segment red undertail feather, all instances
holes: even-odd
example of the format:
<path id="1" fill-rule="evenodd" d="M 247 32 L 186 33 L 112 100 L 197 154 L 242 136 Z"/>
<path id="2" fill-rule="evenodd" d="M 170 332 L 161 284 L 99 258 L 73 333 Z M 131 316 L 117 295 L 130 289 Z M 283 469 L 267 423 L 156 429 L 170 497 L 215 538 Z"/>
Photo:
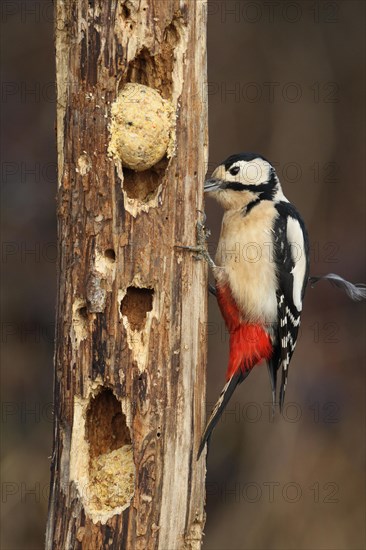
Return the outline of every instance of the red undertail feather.
<path id="1" fill-rule="evenodd" d="M 239 311 L 228 286 L 221 286 L 217 285 L 217 299 L 224 319 L 230 334 L 230 347 L 229 362 L 226 377 L 227 381 L 239 368 L 244 372 L 252 369 L 261 359 L 268 359 L 272 356 L 273 349 L 269 335 L 260 324 L 245 323 L 241 321 Z"/>

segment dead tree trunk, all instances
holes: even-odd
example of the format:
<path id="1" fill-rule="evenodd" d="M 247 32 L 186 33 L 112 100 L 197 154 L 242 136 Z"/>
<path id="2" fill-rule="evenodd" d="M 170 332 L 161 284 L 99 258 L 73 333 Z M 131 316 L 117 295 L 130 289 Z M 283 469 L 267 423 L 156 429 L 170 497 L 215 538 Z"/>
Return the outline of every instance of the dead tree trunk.
<path id="1" fill-rule="evenodd" d="M 206 42 L 206 0 L 56 0 L 57 128 L 59 182 L 58 201 L 59 274 L 55 362 L 55 427 L 50 504 L 46 541 L 47 549 L 190 549 L 199 548 L 204 524 L 204 492 L 205 458 L 195 459 L 204 421 L 206 340 L 206 265 L 173 246 L 195 244 L 198 209 L 202 209 L 203 185 L 207 159 Z M 127 83 L 141 84 L 147 87 L 126 87 Z M 136 153 L 137 164 L 126 158 Z"/>

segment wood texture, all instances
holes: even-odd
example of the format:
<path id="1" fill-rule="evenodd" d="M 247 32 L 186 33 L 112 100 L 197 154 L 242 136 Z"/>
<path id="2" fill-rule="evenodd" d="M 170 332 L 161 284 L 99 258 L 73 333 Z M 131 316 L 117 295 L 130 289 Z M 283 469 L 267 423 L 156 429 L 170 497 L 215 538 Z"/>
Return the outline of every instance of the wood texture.
<path id="1" fill-rule="evenodd" d="M 47 549 L 91 549 L 110 548 L 175 550 L 200 548 L 204 518 L 205 456 L 195 461 L 205 418 L 205 393 L 207 272 L 205 264 L 173 246 L 195 244 L 198 209 L 202 209 L 203 185 L 207 161 L 206 40 L 206 0 L 56 0 L 57 132 L 59 176 L 58 206 L 59 268 L 55 363 L 55 429 L 50 502 L 46 541 Z M 120 89 L 129 81 L 153 87 L 173 103 L 177 115 L 174 157 L 163 159 L 157 167 L 139 174 L 121 168 L 108 155 L 110 109 Z M 128 492 L 131 479 L 133 494 L 123 511 L 113 512 L 113 504 L 99 504 L 100 516 L 92 510 L 93 490 L 102 490 L 104 471 L 100 461 L 121 457 L 126 486 L 120 487 L 122 476 L 116 475 L 117 490 Z M 92 475 L 93 464 L 101 468 L 99 477 Z M 130 454 L 133 458 L 132 470 L 127 468 Z M 116 502 L 121 504 L 121 495 L 116 494 Z"/>

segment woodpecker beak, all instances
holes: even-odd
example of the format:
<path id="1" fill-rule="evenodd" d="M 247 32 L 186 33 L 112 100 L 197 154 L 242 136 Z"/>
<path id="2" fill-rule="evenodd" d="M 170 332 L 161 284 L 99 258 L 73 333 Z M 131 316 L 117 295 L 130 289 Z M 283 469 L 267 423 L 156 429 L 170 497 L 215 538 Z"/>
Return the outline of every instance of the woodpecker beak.
<path id="1" fill-rule="evenodd" d="M 226 173 L 225 170 L 225 166 L 221 165 L 216 168 L 212 174 L 211 178 L 207 179 L 205 182 L 204 188 L 204 192 L 208 192 L 206 193 L 217 191 L 223 189 L 223 185 L 225 184 L 225 177 Z"/>
<path id="2" fill-rule="evenodd" d="M 213 178 L 209 178 L 211 179 L 206 180 L 204 186 L 204 192 L 211 192 L 216 191 L 220 189 L 221 189 L 222 182 L 223 183 L 221 179 Z"/>

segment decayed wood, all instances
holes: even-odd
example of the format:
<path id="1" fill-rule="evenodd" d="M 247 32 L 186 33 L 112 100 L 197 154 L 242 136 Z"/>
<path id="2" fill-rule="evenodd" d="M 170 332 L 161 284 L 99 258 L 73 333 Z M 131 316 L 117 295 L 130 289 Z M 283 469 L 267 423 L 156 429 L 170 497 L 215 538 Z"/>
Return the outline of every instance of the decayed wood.
<path id="1" fill-rule="evenodd" d="M 207 104 L 205 94 L 206 62 L 206 0 L 56 0 L 57 132 L 59 180 L 58 203 L 59 269 L 55 363 L 55 427 L 51 490 L 46 542 L 48 550 L 77 548 L 176 549 L 199 549 L 204 521 L 204 491 L 205 457 L 195 460 L 204 422 L 206 341 L 206 265 L 173 246 L 195 243 L 198 209 L 202 209 L 202 185 L 207 163 Z M 121 167 L 108 153 L 111 106 L 127 81 L 148 85 L 171 101 L 176 112 L 175 141 L 171 158 L 166 157 L 155 167 L 139 174 Z"/>

